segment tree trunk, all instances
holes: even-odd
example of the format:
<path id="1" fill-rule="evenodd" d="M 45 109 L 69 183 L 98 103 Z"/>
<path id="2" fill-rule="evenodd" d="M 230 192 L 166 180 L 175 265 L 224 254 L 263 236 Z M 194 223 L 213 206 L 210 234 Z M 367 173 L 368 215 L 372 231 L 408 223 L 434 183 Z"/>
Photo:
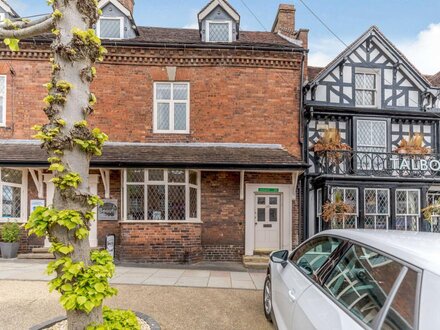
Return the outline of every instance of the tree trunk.
<path id="1" fill-rule="evenodd" d="M 65 81 L 71 84 L 72 88 L 67 96 L 64 105 L 59 105 L 59 114 L 49 118 L 52 122 L 60 118 L 67 123 L 61 130 L 62 134 L 71 139 L 71 133 L 77 123 L 86 119 L 90 92 L 90 81 L 83 78 L 82 73 L 85 69 L 89 71 L 93 64 L 91 59 L 87 56 L 82 56 L 67 58 L 65 50 L 69 48 L 74 39 L 72 31 L 76 28 L 87 31 L 91 26 L 92 20 L 78 9 L 86 2 L 94 2 L 91 0 L 57 0 L 54 5 L 54 9 L 58 9 L 63 15 L 55 24 L 55 29 L 59 29 L 59 35 L 53 43 L 52 47 L 54 51 L 54 64 L 59 66 L 59 70 L 53 72 L 53 83 Z M 59 156 L 63 165 L 71 172 L 78 173 L 82 180 L 75 192 L 78 197 L 89 194 L 89 174 L 90 156 L 76 145 L 70 148 L 63 149 L 63 155 Z M 88 238 L 79 240 L 74 237 L 74 232 L 68 232 L 65 227 L 56 226 L 51 234 L 55 240 L 74 247 L 71 257 L 74 262 L 84 261 L 85 266 L 91 266 L 90 254 L 91 250 Z M 102 315 L 102 308 L 95 308 L 90 314 L 80 311 L 67 311 L 68 330 L 83 330 L 91 323 L 101 324 L 103 320 Z M 91 210 L 82 198 L 68 197 L 63 190 L 56 187 L 54 196 L 53 207 L 58 210 L 75 210 L 85 213 Z M 49 149 L 48 153 L 54 157 L 53 150 Z"/>

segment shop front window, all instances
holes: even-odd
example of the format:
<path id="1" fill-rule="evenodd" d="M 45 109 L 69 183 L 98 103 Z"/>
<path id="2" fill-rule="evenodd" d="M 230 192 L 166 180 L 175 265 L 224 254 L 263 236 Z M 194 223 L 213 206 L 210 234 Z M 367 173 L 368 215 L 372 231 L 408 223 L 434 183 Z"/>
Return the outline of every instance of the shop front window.
<path id="1" fill-rule="evenodd" d="M 174 221 L 197 220 L 200 218 L 199 211 L 199 175 L 198 171 L 175 169 L 166 170 L 160 169 L 153 169 L 149 170 L 139 169 L 130 169 L 126 171 L 126 183 L 125 187 L 126 191 L 126 220 L 131 221 L 147 220 L 150 221 Z"/>

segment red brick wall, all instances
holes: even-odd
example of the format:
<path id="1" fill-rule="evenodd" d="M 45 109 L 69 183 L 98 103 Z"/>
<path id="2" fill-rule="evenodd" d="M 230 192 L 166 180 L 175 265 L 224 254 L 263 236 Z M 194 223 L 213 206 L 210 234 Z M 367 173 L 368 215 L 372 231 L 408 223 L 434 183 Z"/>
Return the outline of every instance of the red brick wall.
<path id="1" fill-rule="evenodd" d="M 298 141 L 300 73 L 299 65 L 280 67 L 250 67 L 231 65 L 217 65 L 183 66 L 177 67 L 176 80 L 191 82 L 190 121 L 190 134 L 184 135 L 152 134 L 153 96 L 153 82 L 168 80 L 166 65 L 160 66 L 124 64 L 121 62 L 117 64 L 98 64 L 98 77 L 93 85 L 93 89 L 99 101 L 91 121 L 109 134 L 111 141 L 149 142 L 229 142 L 282 144 L 294 155 L 300 156 L 300 147 Z M 35 133 L 30 129 L 33 125 L 43 123 L 47 121 L 43 112 L 45 89 L 42 85 L 49 80 L 49 65 L 47 60 L 21 60 L 13 58 L 6 63 L 0 61 L 0 74 L 8 74 L 7 121 L 7 128 L 0 128 L 0 138 L 29 139 Z M 162 56 L 177 56 L 181 56 L 175 50 L 161 50 Z M 265 52 L 262 56 L 275 59 L 286 56 L 275 53 Z M 300 61 L 300 54 L 290 54 L 290 60 Z M 210 50 L 206 50 L 206 57 L 217 53 Z M 231 51 L 225 55 L 232 59 L 235 53 Z M 10 66 L 16 71 L 14 76 L 9 72 Z M 249 52 L 245 55 L 252 59 L 253 53 Z M 23 45 L 23 49 L 29 46 Z"/>
<path id="2" fill-rule="evenodd" d="M 118 245 L 116 253 L 120 261 L 127 262 L 180 262 L 184 263 L 200 261 L 202 258 L 201 235 L 201 224 L 181 223 L 125 223 L 120 223 L 121 230 L 120 245 Z"/>

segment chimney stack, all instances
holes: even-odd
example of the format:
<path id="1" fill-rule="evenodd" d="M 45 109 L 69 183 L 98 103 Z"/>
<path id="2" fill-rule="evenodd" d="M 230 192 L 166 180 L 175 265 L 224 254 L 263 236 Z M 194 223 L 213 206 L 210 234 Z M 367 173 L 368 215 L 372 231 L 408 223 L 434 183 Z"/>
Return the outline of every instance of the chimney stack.
<path id="1" fill-rule="evenodd" d="M 278 11 L 272 30 L 273 33 L 280 33 L 287 37 L 291 38 L 295 38 L 295 14 L 296 10 L 294 6 L 289 4 L 280 4 Z"/>
<path id="2" fill-rule="evenodd" d="M 129 10 L 132 15 L 133 15 L 134 5 L 135 4 L 135 0 L 118 0 L 123 6 Z"/>

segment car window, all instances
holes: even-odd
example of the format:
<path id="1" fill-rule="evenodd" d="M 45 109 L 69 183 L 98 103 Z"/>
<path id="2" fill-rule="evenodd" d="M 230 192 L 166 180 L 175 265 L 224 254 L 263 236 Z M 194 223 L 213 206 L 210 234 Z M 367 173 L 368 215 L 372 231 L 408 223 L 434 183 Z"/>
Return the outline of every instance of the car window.
<path id="1" fill-rule="evenodd" d="M 314 275 L 319 269 L 329 258 L 332 253 L 343 241 L 337 238 L 328 236 L 320 236 L 309 241 L 305 243 L 297 249 L 291 257 L 291 261 L 299 267 L 303 272 L 309 276 Z"/>
<path id="2" fill-rule="evenodd" d="M 342 258 L 330 274 L 324 284 L 324 289 L 327 291 L 355 317 L 367 325 L 371 326 L 377 315 L 383 306 L 403 266 L 397 262 L 387 257 L 363 247 L 353 245 Z"/>
<path id="3" fill-rule="evenodd" d="M 381 329 L 384 330 L 410 330 L 415 328 L 415 313 L 417 292 L 418 274 L 416 271 L 409 269 L 398 290 L 385 319 L 385 321 Z"/>

